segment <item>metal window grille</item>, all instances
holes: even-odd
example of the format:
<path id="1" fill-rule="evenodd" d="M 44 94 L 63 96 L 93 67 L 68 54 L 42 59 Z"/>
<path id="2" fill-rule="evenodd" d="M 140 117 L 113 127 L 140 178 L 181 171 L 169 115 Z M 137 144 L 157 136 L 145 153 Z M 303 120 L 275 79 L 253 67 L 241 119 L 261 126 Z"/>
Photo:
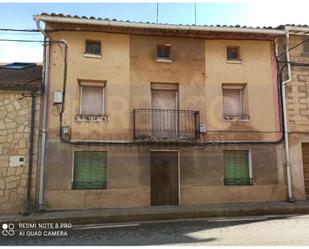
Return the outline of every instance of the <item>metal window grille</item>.
<path id="1" fill-rule="evenodd" d="M 170 59 L 171 53 L 170 54 L 171 47 L 169 46 L 158 46 L 157 49 L 157 58 L 168 59 Z"/>
<path id="2" fill-rule="evenodd" d="M 239 47 L 227 47 L 227 60 L 240 60 L 239 53 Z"/>
<path id="3" fill-rule="evenodd" d="M 74 153 L 74 172 L 73 189 L 105 189 L 107 181 L 107 152 L 93 152 L 79 151 Z"/>
<path id="4" fill-rule="evenodd" d="M 252 178 L 250 178 L 249 169 L 249 152 L 245 150 L 242 151 L 240 150 L 235 151 L 229 150 L 228 151 L 224 151 L 224 184 L 227 185 L 251 185 L 252 183 Z"/>
<path id="5" fill-rule="evenodd" d="M 89 54 L 100 55 L 101 55 L 101 42 L 97 41 L 86 41 L 86 46 L 85 53 Z"/>

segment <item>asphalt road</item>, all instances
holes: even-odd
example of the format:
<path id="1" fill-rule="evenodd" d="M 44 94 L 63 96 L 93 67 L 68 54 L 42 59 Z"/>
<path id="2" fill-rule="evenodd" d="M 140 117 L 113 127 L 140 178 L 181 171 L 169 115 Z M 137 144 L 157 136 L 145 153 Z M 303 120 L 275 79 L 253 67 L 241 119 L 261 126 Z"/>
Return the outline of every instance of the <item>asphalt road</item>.
<path id="1" fill-rule="evenodd" d="M 309 245 L 309 215 L 292 215 L 287 216 L 268 216 L 248 217 L 226 218 L 215 218 L 186 220 L 166 221 L 108 224 L 77 226 L 65 230 L 68 235 L 60 237 L 36 235 L 34 229 L 15 229 L 15 236 L 4 236 L 0 233 L 0 245 L 123 245 L 197 245 L 252 245 Z M 28 231 L 28 236 L 20 236 L 19 231 Z"/>

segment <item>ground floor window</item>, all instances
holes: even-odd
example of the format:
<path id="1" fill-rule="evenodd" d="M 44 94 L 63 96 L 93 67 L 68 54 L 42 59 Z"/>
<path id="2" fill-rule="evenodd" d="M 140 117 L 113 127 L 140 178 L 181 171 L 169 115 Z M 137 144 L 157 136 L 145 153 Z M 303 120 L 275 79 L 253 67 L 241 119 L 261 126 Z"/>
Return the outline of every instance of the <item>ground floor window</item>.
<path id="1" fill-rule="evenodd" d="M 105 189 L 107 180 L 107 152 L 98 152 L 78 151 L 74 151 L 74 166 L 73 185 L 73 189 Z"/>
<path id="2" fill-rule="evenodd" d="M 224 153 L 224 185 L 251 185 L 252 181 L 250 159 L 249 151 L 245 150 L 225 150 Z"/>

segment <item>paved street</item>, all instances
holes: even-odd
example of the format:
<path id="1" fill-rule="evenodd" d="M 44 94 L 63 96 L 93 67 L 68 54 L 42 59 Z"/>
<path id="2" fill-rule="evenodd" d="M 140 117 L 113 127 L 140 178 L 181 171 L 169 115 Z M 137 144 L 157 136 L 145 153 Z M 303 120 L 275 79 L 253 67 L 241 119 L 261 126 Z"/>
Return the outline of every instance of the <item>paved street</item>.
<path id="1" fill-rule="evenodd" d="M 15 231 L 15 236 L 11 237 L 1 235 L 0 245 L 305 245 L 309 246 L 309 215 L 289 215 L 284 216 L 268 216 L 248 217 L 226 218 L 214 218 L 190 220 L 165 221 L 132 223 L 110 224 L 76 226 L 71 229 L 65 230 L 69 233 L 67 237 L 17 237 L 18 230 Z"/>

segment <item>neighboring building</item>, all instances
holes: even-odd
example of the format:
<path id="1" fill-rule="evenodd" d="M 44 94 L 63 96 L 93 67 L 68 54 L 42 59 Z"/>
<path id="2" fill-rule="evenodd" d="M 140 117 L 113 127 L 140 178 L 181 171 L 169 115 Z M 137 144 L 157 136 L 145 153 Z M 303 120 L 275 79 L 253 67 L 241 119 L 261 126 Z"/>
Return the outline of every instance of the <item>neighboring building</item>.
<path id="1" fill-rule="evenodd" d="M 146 207 L 153 205 L 189 205 L 236 202 L 278 201 L 287 199 L 287 195 L 277 75 L 274 40 L 277 35 L 275 30 L 232 27 L 201 27 L 122 22 L 97 19 L 43 14 L 34 18 L 46 23 L 45 29 L 51 41 L 65 41 L 67 45 L 67 76 L 65 92 L 63 97 L 65 49 L 62 43 L 52 43 L 50 48 L 49 73 L 49 98 L 47 154 L 45 190 L 45 206 L 46 210 L 88 208 Z"/>
<path id="2" fill-rule="evenodd" d="M 13 213 L 22 213 L 30 211 L 35 208 L 36 196 L 37 167 L 40 107 L 40 96 L 42 81 L 42 67 L 33 63 L 13 63 L 0 66 L 0 214 Z M 30 139 L 31 135 L 34 140 Z M 33 122 L 33 130 L 31 128 Z M 31 121 L 34 117 L 34 122 Z"/>
<path id="3" fill-rule="evenodd" d="M 292 81 L 287 83 L 286 88 L 286 94 L 289 136 L 289 141 L 291 164 L 292 186 L 296 200 L 303 200 L 309 198 L 309 43 L 308 38 L 309 26 L 292 26 L 288 28 L 290 33 L 289 44 L 289 52 L 291 64 L 291 69 Z M 284 39 L 279 42 L 280 53 L 284 54 L 279 58 L 282 62 L 286 60 L 285 51 L 286 40 Z M 288 79 L 286 73 L 282 79 Z M 281 67 L 287 63 L 281 62 Z"/>

